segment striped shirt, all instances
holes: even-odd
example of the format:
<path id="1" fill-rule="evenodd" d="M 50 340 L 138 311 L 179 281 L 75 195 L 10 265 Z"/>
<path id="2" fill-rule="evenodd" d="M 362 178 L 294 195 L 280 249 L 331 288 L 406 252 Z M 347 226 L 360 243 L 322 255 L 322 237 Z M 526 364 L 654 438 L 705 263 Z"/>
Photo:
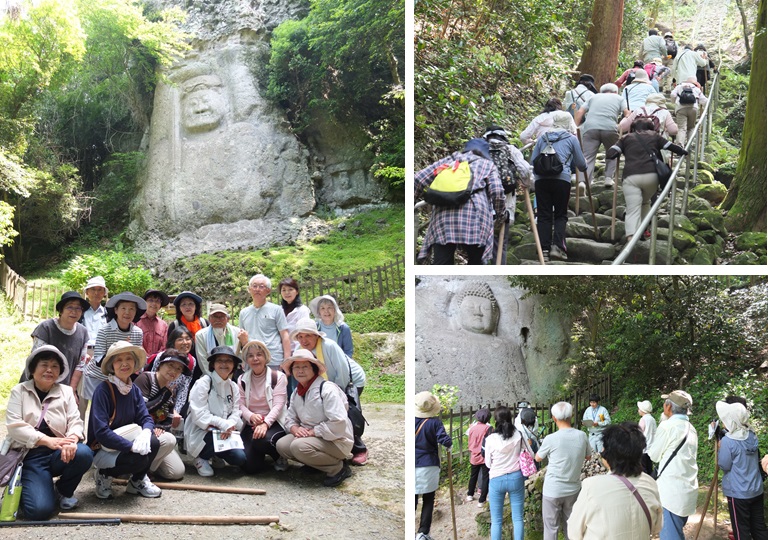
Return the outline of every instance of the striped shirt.
<path id="1" fill-rule="evenodd" d="M 143 347 L 143 331 L 132 322 L 129 329 L 126 333 L 119 328 L 115 319 L 100 328 L 97 335 L 94 350 L 94 357 L 88 364 L 86 370 L 86 376 L 101 381 L 108 380 L 101 370 L 101 361 L 111 345 L 120 340 L 127 341 L 136 346 Z"/>

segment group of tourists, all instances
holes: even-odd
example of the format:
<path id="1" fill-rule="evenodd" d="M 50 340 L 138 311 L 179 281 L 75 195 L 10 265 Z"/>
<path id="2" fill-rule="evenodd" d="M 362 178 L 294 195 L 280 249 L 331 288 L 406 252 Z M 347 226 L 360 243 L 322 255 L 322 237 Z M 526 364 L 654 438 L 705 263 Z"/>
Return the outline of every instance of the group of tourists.
<path id="1" fill-rule="evenodd" d="M 572 181 L 577 180 L 576 198 L 580 196 L 595 179 L 596 159 L 601 146 L 606 153 L 603 186 L 615 189 L 619 157 L 624 156 L 622 183 L 626 206 L 624 243 L 639 233 L 644 240 L 650 234 L 637 229 L 650 210 L 652 199 L 669 177 L 660 178 L 658 162 L 670 163 L 671 153 L 683 156 L 700 111 L 707 102 L 704 90 L 712 64 L 702 43 L 695 47 L 685 44 L 679 50 L 671 33 L 661 36 L 652 28 L 641 46 L 640 59 L 614 82 L 607 81 L 598 88 L 592 75 L 582 74 L 574 88 L 566 92 L 564 102 L 558 97 L 549 97 L 542 110 L 518 136 L 523 145 L 534 144 L 530 161 L 526 162 L 517 148 L 509 142 L 510 135 L 501 126 L 489 126 L 482 137 L 470 139 L 462 149 L 416 172 L 414 182 L 414 199 L 423 198 L 434 207 L 418 258 L 425 261 L 432 255 L 432 264 L 454 264 L 454 255 L 458 247 L 466 254 L 468 264 L 506 261 L 506 231 L 514 218 L 516 187 L 534 190 L 537 209 L 536 226 L 544 261 L 567 260 L 566 228 Z M 467 195 L 444 202 L 431 202 L 430 195 L 436 192 L 436 179 L 448 169 L 454 171 L 454 186 Z M 461 176 L 461 163 L 468 163 L 468 172 Z M 668 99 L 674 100 L 674 111 L 668 110 Z"/>
<path id="2" fill-rule="evenodd" d="M 171 302 L 165 291 L 150 289 L 142 297 L 124 291 L 103 302 L 109 290 L 100 275 L 87 281 L 84 299 L 76 290 L 64 293 L 56 306 L 58 316 L 41 322 L 32 333 L 33 345 L 19 384 L 12 389 L 6 415 L 10 448 L 29 450 L 23 460 L 20 512 L 28 520 L 48 520 L 58 509 L 69 510 L 79 505 L 74 491 L 92 465 L 97 498 L 113 498 L 113 477 L 130 476 L 125 492 L 151 498 L 162 494 L 151 479 L 180 480 L 186 472 L 181 453 L 190 455 L 199 476 L 213 476 L 217 467 L 233 466 L 249 474 L 263 472 L 271 463 L 276 471 L 287 471 L 289 459 L 325 473 L 324 486 L 336 486 L 352 475 L 349 464 L 362 465 L 367 462 L 368 450 L 350 420 L 350 406 L 358 407 L 367 377 L 355 359 L 351 332 L 334 298 L 326 294 L 312 300 L 307 308 L 301 301 L 298 282 L 289 277 L 280 282 L 281 305 L 270 303 L 271 279 L 259 273 L 250 279 L 248 289 L 253 303 L 239 312 L 239 326 L 232 326 L 226 305 L 213 302 L 203 318 L 203 298 L 188 290 L 173 298 L 177 318 L 168 325 L 158 313 Z"/>
<path id="3" fill-rule="evenodd" d="M 681 389 L 662 395 L 663 411 L 657 424 L 650 401 L 637 401 L 640 422 L 612 423 L 607 409 L 600 404 L 600 397 L 592 394 L 581 423 L 589 429 L 589 435 L 572 425 L 574 410 L 570 403 L 558 402 L 549 409 L 557 431 L 544 437 L 540 443 L 536 440 L 535 413 L 526 403 L 518 404 L 519 413 L 516 422 L 509 407 L 499 406 L 493 412 L 494 426 L 490 425 L 491 412 L 482 408 L 475 413 L 476 421 L 467 432 L 471 471 L 466 501 L 471 503 L 478 491 L 480 509 L 489 503 L 492 540 L 501 540 L 505 496 L 509 494 L 514 540 L 524 539 L 524 516 L 526 453 L 532 453 L 536 463 L 546 462 L 542 491 L 543 540 L 557 540 L 559 531 L 570 540 L 602 540 L 606 538 L 646 539 L 657 533 L 662 540 L 685 540 L 683 528 L 690 516 L 696 513 L 698 490 L 698 435 L 689 418 L 693 404 L 691 396 Z M 729 396 L 715 404 L 719 419 L 710 429 L 718 438 L 718 465 L 723 470 L 722 489 L 727 501 L 735 540 L 768 539 L 764 513 L 763 472 L 768 473 L 768 455 L 761 462 L 757 437 L 750 427 L 746 400 L 739 396 Z M 430 540 L 431 517 L 439 472 L 438 444 L 450 449 L 452 442 L 439 418 L 441 404 L 428 391 L 416 395 L 416 503 L 420 494 L 424 499 L 416 540 Z M 585 462 L 599 458 L 609 472 L 581 479 Z"/>

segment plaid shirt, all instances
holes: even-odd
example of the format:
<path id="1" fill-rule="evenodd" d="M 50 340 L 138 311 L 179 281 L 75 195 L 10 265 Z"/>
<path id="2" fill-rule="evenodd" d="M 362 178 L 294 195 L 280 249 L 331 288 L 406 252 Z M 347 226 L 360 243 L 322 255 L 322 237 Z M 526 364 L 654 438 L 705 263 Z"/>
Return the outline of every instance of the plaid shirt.
<path id="1" fill-rule="evenodd" d="M 434 178 L 436 169 L 445 164 L 450 164 L 457 160 L 469 162 L 475 192 L 467 202 L 458 208 L 434 207 L 427 232 L 418 259 L 425 259 L 434 244 L 484 245 L 483 262 L 487 262 L 492 257 L 494 213 L 500 217 L 505 210 L 505 197 L 498 171 L 493 162 L 470 152 L 456 152 L 450 156 L 442 159 L 422 170 L 417 172 L 414 179 L 415 199 L 418 200 Z"/>

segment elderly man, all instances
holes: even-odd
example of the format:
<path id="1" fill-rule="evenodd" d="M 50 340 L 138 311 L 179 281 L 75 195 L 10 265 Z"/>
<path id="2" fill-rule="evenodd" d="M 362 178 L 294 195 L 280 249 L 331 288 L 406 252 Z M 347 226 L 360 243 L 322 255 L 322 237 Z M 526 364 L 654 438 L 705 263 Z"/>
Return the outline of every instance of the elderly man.
<path id="1" fill-rule="evenodd" d="M 217 303 L 214 303 L 210 306 L 208 318 L 210 325 L 206 328 L 202 329 L 195 334 L 195 348 L 197 360 L 203 375 L 210 375 L 208 368 L 208 358 L 211 354 L 214 348 L 220 346 L 228 346 L 234 350 L 239 349 L 238 337 L 240 330 L 233 325 L 229 324 L 230 316 L 225 305 Z"/>
<path id="2" fill-rule="evenodd" d="M 544 439 L 534 459 L 540 462 L 549 457 L 543 489 L 542 508 L 542 515 L 544 527 L 544 540 L 557 540 L 559 527 L 562 522 L 564 538 L 568 538 L 567 523 L 581 488 L 580 474 L 584 461 L 591 457 L 591 449 L 586 434 L 579 430 L 572 428 L 571 421 L 573 413 L 573 406 L 566 402 L 558 402 L 551 407 L 552 418 L 559 430 Z"/>
<path id="3" fill-rule="evenodd" d="M 698 485 L 697 451 L 698 447 L 697 432 L 689 420 L 688 413 L 692 403 L 691 395 L 681 390 L 675 390 L 669 394 L 660 396 L 664 399 L 664 412 L 669 418 L 658 426 L 653 443 L 648 449 L 650 459 L 659 464 L 657 483 L 663 510 L 663 525 L 660 535 L 660 540 L 684 540 L 683 528 L 689 516 L 696 512 Z"/>
<path id="4" fill-rule="evenodd" d="M 643 41 L 641 47 L 640 56 L 645 64 L 649 63 L 656 57 L 663 58 L 667 58 L 667 47 L 664 38 L 659 35 L 657 29 L 649 29 L 647 37 Z"/>
<path id="5" fill-rule="evenodd" d="M 85 287 L 85 295 L 88 302 L 89 306 L 82 315 L 81 323 L 87 328 L 89 337 L 88 342 L 89 353 L 91 357 L 98 331 L 102 326 L 106 324 L 106 308 L 101 304 L 108 291 L 103 276 L 96 276 L 89 279 Z"/>
<path id="6" fill-rule="evenodd" d="M 338 385 L 341 389 L 345 389 L 350 382 L 357 388 L 358 396 L 362 394 L 366 380 L 365 374 L 361 366 L 355 361 L 346 355 L 336 343 L 329 339 L 325 339 L 325 334 L 318 330 L 314 322 L 308 319 L 300 320 L 290 338 L 299 342 L 301 348 L 311 351 L 316 358 L 325 366 L 326 370 L 324 377 Z M 367 461 L 368 450 L 360 437 L 356 436 L 354 438 L 352 465 L 364 465 Z"/>
<path id="7" fill-rule="evenodd" d="M 291 356 L 291 341 L 289 337 L 288 324 L 282 307 L 267 301 L 271 290 L 271 279 L 261 274 L 257 274 L 250 278 L 248 290 L 253 300 L 253 305 L 247 307 L 240 311 L 239 318 L 239 325 L 242 331 L 237 335 L 241 346 L 252 340 L 258 340 L 264 342 L 271 354 L 270 368 L 279 369 L 283 359 Z"/>

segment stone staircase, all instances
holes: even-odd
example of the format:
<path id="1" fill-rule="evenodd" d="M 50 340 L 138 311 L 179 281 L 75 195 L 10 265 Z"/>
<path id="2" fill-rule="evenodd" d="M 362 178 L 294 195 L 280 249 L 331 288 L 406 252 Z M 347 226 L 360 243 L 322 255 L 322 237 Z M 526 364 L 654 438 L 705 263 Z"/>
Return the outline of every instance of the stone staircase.
<path id="1" fill-rule="evenodd" d="M 610 264 L 624 247 L 625 224 L 623 220 L 625 204 L 621 181 L 618 181 L 616 219 L 613 240 L 611 236 L 611 217 L 613 205 L 613 188 L 604 187 L 604 177 L 599 175 L 604 169 L 604 154 L 599 154 L 591 191 L 595 214 L 593 219 L 587 194 L 582 192 L 579 201 L 579 214 L 576 216 L 576 183 L 572 186 L 566 231 L 566 242 L 568 253 L 568 261 L 551 261 L 553 265 L 580 264 Z M 684 164 L 677 179 L 676 212 L 676 225 L 672 235 L 672 264 L 716 264 L 723 251 L 727 233 L 723 226 L 723 214 L 715 209 L 706 197 L 713 197 L 706 188 L 706 184 L 711 182 L 711 174 L 699 172 L 699 179 L 704 189 L 692 189 L 693 185 L 689 185 L 687 217 L 680 214 L 684 184 Z M 515 222 L 510 228 L 507 264 L 540 264 L 524 201 L 518 200 Z M 656 264 L 666 264 L 669 238 L 668 202 L 660 209 L 656 247 Z M 638 243 L 625 264 L 647 264 L 649 260 L 651 240 L 643 240 Z M 595 238 L 595 223 L 599 239 Z"/>

